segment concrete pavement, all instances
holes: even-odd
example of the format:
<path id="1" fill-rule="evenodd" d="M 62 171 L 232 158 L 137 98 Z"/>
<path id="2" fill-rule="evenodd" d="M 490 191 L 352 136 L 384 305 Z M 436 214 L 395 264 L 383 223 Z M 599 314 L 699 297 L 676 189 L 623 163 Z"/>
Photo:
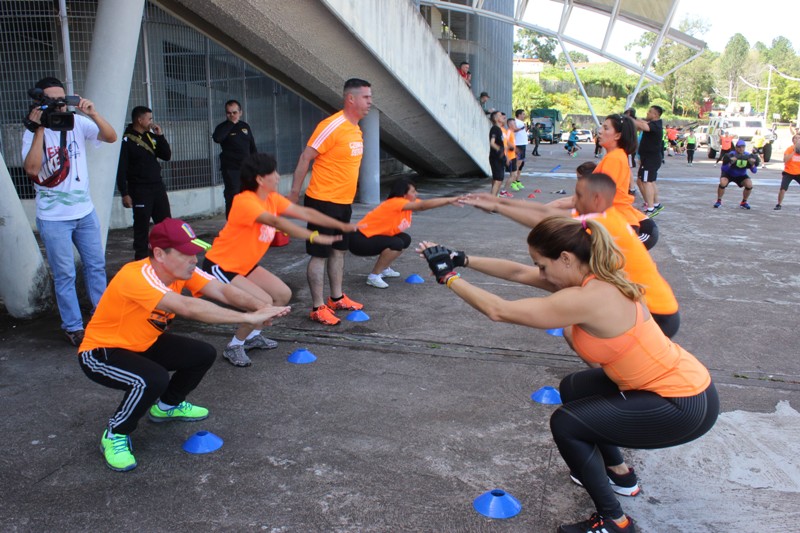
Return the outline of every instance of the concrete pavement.
<path id="1" fill-rule="evenodd" d="M 560 339 L 538 331 L 489 321 L 428 277 L 426 264 L 408 252 L 393 266 L 404 275 L 383 291 L 364 285 L 372 260 L 349 256 L 344 290 L 363 303 L 372 320 L 330 328 L 309 322 L 303 243 L 293 240 L 287 247 L 271 249 L 261 264 L 285 280 L 294 291 L 293 312 L 268 333 L 281 343 L 276 350 L 252 354 L 253 367 L 236 369 L 221 358 L 189 400 L 210 408 L 211 418 L 198 423 L 152 424 L 144 419 L 132 437 L 139 468 L 124 474 L 108 470 L 98 450 L 100 435 L 121 395 L 84 378 L 72 349 L 61 339 L 55 314 L 25 322 L 3 315 L 0 332 L 0 400 L 4 416 L 0 460 L 0 531 L 95 531 L 116 528 L 146 531 L 502 531 L 553 532 L 560 522 L 586 519 L 593 509 L 586 492 L 571 483 L 549 433 L 548 420 L 553 407 L 531 402 L 530 393 L 584 367 Z M 692 168 L 681 158 L 668 158 L 659 180 L 665 210 L 657 218 L 662 238 L 652 253 L 679 298 L 683 323 L 675 340 L 699 357 L 711 370 L 721 396 L 722 414 L 714 430 L 698 441 L 670 450 L 629 452 L 626 456 L 641 478 L 642 494 L 621 502 L 643 532 L 795 531 L 800 517 L 800 414 L 800 366 L 796 336 L 800 302 L 799 252 L 800 188 L 790 187 L 781 212 L 773 212 L 780 175 L 778 162 L 758 174 L 749 212 L 738 209 L 739 190 L 729 186 L 723 209 L 712 209 L 718 172 L 700 151 Z M 525 227 L 471 208 L 448 207 L 414 215 L 412 238 L 436 240 L 474 255 L 496 256 L 526 262 Z M 538 187 L 537 202 L 559 197 L 550 191 L 574 188 L 573 168 L 593 154 L 588 143 L 575 159 L 565 157 L 563 145 L 543 145 L 524 171 L 525 196 Z M 522 513 L 508 520 L 489 520 L 472 510 L 472 499 L 495 487 L 508 491 L 523 503 Z M 419 180 L 422 197 L 488 189 L 489 179 Z M 221 350 L 233 332 L 231 327 L 209 326 L 178 319 L 173 331 L 207 340 Z M 201 429 L 223 437 L 225 446 L 210 455 L 189 455 L 180 449 L 185 439 Z M 538 293 L 465 269 L 464 277 L 510 300 Z M 109 276 L 132 256 L 130 229 L 109 234 Z M 221 217 L 191 222 L 201 237 L 210 240 L 223 224 Z M 300 346 L 319 357 L 312 365 L 292 365 L 285 358 Z M 426 278 L 422 286 L 403 283 L 404 277 L 415 272 Z M 356 217 L 366 213 L 367 206 L 355 206 Z"/>

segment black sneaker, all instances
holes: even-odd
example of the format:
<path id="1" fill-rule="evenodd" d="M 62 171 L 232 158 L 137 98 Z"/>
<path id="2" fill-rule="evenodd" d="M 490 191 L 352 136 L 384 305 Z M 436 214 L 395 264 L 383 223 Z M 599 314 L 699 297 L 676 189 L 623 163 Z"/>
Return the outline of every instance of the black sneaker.
<path id="1" fill-rule="evenodd" d="M 776 211 L 783 209 L 782 208 L 781 204 L 776 204 L 776 205 L 773 210 L 777 210 Z"/>
<path id="2" fill-rule="evenodd" d="M 79 347 L 84 339 L 84 329 L 79 329 L 81 330 L 76 330 L 71 332 L 65 330 L 64 334 L 68 343 L 75 347 Z"/>
<path id="3" fill-rule="evenodd" d="M 633 521 L 630 517 L 626 517 L 628 521 L 627 527 L 620 527 L 612 519 L 605 519 L 596 512 L 587 520 L 572 524 L 561 524 L 556 532 L 561 533 L 635 533 L 636 530 Z"/>
<path id="4" fill-rule="evenodd" d="M 638 485 L 638 479 L 634 472 L 633 468 L 629 468 L 629 472 L 623 475 L 618 475 L 608 468 L 606 471 L 612 490 L 617 494 L 625 496 L 634 497 L 640 493 L 640 488 Z M 583 485 L 577 474 L 571 472 L 570 477 L 572 481 L 582 487 Z"/>

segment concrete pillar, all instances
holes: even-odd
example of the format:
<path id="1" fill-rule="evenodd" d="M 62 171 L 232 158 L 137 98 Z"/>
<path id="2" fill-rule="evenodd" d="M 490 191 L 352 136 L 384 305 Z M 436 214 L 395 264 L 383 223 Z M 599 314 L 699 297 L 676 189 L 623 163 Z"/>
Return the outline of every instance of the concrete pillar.
<path id="1" fill-rule="evenodd" d="M 47 308 L 51 293 L 47 268 L 40 250 L 1 153 L 0 154 L 0 241 L 2 249 L 0 253 L 0 297 L 9 313 L 16 318 L 29 318 Z"/>
<path id="2" fill-rule="evenodd" d="M 116 172 L 121 139 L 127 119 L 126 114 L 145 0 L 99 0 L 95 23 L 84 96 L 94 102 L 97 110 L 114 128 L 117 133 L 117 142 L 112 145 L 104 144 L 99 148 L 88 147 L 88 162 L 91 192 L 100 222 L 104 249 L 106 243 L 114 196 Z"/>
<path id="3" fill-rule="evenodd" d="M 363 154 L 359 172 L 359 201 L 364 204 L 371 205 L 380 204 L 380 126 L 379 111 L 373 108 L 367 116 L 360 121 L 359 125 L 362 131 L 363 139 Z"/>

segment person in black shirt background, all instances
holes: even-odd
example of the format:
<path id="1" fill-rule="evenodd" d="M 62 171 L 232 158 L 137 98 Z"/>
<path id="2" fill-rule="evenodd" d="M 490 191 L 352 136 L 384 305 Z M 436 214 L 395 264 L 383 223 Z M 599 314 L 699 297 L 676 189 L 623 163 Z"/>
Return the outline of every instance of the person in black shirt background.
<path id="1" fill-rule="evenodd" d="M 170 146 L 163 134 L 161 127 L 154 123 L 152 110 L 143 106 L 135 106 L 132 111 L 131 117 L 132 121 L 126 128 L 121 148 L 116 180 L 124 208 L 133 208 L 134 258 L 138 260 L 148 257 L 149 224 L 151 219 L 156 224 L 172 216 L 168 196 L 161 175 L 161 167 L 157 159 L 169 161 L 172 155 Z"/>
<path id="2" fill-rule="evenodd" d="M 225 105 L 227 120 L 221 123 L 215 128 L 212 137 L 215 142 L 221 145 L 220 162 L 224 185 L 225 211 L 226 220 L 230 211 L 234 196 L 240 192 L 240 179 L 239 175 L 241 162 L 249 155 L 257 152 L 256 146 L 252 130 L 248 124 L 241 120 L 242 111 L 240 103 L 235 100 L 229 100 Z"/>

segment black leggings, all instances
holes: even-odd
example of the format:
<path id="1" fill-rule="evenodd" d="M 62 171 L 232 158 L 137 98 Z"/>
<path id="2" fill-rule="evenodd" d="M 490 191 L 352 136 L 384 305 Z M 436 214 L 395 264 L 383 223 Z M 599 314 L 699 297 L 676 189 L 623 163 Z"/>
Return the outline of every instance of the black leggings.
<path id="1" fill-rule="evenodd" d="M 678 310 L 674 313 L 669 315 L 652 313 L 651 314 L 654 320 L 666 337 L 671 338 L 678 333 L 680 325 L 680 314 Z"/>
<path id="2" fill-rule="evenodd" d="M 694 156 L 695 150 L 695 145 L 693 144 L 689 144 L 686 149 L 687 157 L 687 162 L 689 163 L 693 163 Z"/>
<path id="3" fill-rule="evenodd" d="M 574 373 L 563 379 L 560 385 L 560 392 L 563 405 L 553 413 L 550 422 L 552 434 L 560 453 L 571 471 L 577 475 L 594 502 L 598 513 L 609 518 L 622 517 L 622 509 L 609 484 L 606 467 L 624 463 L 619 447 L 639 449 L 657 449 L 680 445 L 702 436 L 715 424 L 719 411 L 719 400 L 713 383 L 703 392 L 695 396 L 680 398 L 665 398 L 649 391 L 620 391 L 617 385 L 600 368 Z"/>
<path id="4" fill-rule="evenodd" d="M 653 220 L 649 218 L 645 218 L 638 223 L 641 224 L 637 227 L 633 227 L 637 234 L 639 239 L 644 245 L 647 250 L 652 249 L 657 244 L 659 237 L 659 232 L 658 227 Z"/>
<path id="5" fill-rule="evenodd" d="M 106 387 L 126 391 L 124 396 L 114 415 L 109 421 L 109 432 L 128 435 L 136 429 L 139 419 L 160 399 L 166 404 L 176 406 L 183 402 L 188 394 L 198 385 L 213 364 L 216 357 L 216 348 L 205 342 L 164 332 L 146 352 L 135 352 L 118 348 L 100 348 L 79 353 L 80 366 L 88 378 Z M 175 371 L 170 380 L 169 371 Z"/>
<path id="6" fill-rule="evenodd" d="M 396 251 L 401 251 L 409 247 L 411 243 L 411 238 L 408 234 L 401 232 L 394 236 L 380 235 L 375 235 L 371 237 L 367 237 L 358 231 L 351 234 L 349 244 L 350 252 L 357 256 L 368 257 L 380 255 L 384 250 L 388 249 Z"/>

